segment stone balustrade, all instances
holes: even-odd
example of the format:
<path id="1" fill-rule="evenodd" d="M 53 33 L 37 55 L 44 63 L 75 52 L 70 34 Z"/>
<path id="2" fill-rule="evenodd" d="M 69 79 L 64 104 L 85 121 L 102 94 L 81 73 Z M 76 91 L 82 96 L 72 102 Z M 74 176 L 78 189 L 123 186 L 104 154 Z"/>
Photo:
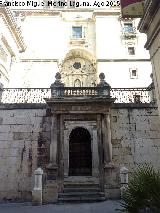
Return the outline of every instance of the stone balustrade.
<path id="1" fill-rule="evenodd" d="M 73 97 L 82 97 L 86 98 L 91 97 L 109 97 L 116 98 L 115 103 L 148 103 L 153 102 L 153 99 L 152 88 L 112 88 L 108 89 L 108 87 L 54 87 L 52 88 L 3 88 L 1 91 L 0 102 L 3 103 L 45 103 L 44 97 L 45 98 L 54 98 L 58 97 L 59 98 L 64 97 L 62 98 Z"/>

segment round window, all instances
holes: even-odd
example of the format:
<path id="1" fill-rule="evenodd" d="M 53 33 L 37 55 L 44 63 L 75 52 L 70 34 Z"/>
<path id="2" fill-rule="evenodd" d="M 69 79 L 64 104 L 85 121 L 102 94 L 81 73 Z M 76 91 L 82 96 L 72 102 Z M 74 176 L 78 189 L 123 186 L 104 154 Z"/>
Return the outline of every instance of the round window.
<path id="1" fill-rule="evenodd" d="M 80 69 L 81 67 L 81 63 L 79 62 L 75 62 L 73 65 L 74 68 L 76 69 Z"/>

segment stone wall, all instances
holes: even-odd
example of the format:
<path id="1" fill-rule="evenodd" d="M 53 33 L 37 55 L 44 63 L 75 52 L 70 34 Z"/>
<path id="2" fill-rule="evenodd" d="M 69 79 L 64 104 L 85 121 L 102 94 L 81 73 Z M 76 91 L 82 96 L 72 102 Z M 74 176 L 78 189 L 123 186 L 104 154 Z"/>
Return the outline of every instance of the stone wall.
<path id="1" fill-rule="evenodd" d="M 160 128 L 159 130 L 160 123 L 157 108 L 152 107 L 145 105 L 142 109 L 139 105 L 139 107 L 135 108 L 133 103 L 133 105 L 129 107 L 126 104 L 126 107 L 118 105 L 112 110 L 112 133 L 113 155 L 113 161 L 116 165 L 125 166 L 131 170 L 138 164 L 147 162 L 148 163 L 152 163 L 156 168 L 160 168 Z"/>
<path id="2" fill-rule="evenodd" d="M 26 109 L 20 105 L 15 106 L 7 105 L 0 108 L 0 169 L 0 200 L 13 200 L 17 199 L 22 200 L 31 200 L 31 192 L 33 184 L 33 173 L 37 166 L 37 146 L 39 137 L 39 133 L 42 132 L 42 126 L 44 121 L 43 117 L 46 113 L 46 109 L 40 109 L 32 108 Z"/>
<path id="3" fill-rule="evenodd" d="M 44 169 L 49 159 L 50 125 L 50 119 L 48 110 L 46 110 L 46 105 L 26 104 L 13 104 L 11 105 L 1 105 L 0 108 L 0 180 L 0 200 L 31 200 L 31 191 L 33 187 L 34 171 L 40 164 Z M 136 165 L 140 163 L 147 162 L 152 163 L 156 168 L 160 168 L 160 134 L 159 125 L 160 125 L 157 108 L 145 104 L 137 106 L 134 104 L 115 104 L 112 110 L 112 133 L 113 155 L 113 160 L 109 169 L 106 167 L 106 182 L 110 177 L 110 185 L 106 184 L 105 188 L 107 189 L 108 197 L 110 197 L 109 193 L 112 188 L 112 198 L 114 188 L 116 196 L 119 185 L 119 168 L 123 166 L 127 167 L 131 172 Z M 110 173 L 110 169 L 115 171 Z"/>
<path id="4" fill-rule="evenodd" d="M 147 163 L 153 165 L 156 169 L 160 169 L 160 131 L 159 129 L 160 123 L 158 115 L 158 110 L 150 105 L 149 104 L 145 104 L 137 106 L 134 104 L 116 104 L 112 110 L 112 123 L 111 121 L 112 129 L 112 143 L 113 159 L 111 163 L 108 167 L 104 169 L 105 175 L 105 194 L 107 198 L 118 198 L 120 195 L 120 175 L 119 177 L 120 168 L 124 166 L 129 169 L 129 177 L 138 164 Z"/>

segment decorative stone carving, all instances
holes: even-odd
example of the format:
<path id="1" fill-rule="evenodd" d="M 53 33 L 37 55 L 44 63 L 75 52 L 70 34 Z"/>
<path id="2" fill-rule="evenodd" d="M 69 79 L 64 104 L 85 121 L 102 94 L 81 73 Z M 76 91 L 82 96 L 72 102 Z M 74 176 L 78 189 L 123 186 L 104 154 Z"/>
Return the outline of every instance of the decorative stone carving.
<path id="1" fill-rule="evenodd" d="M 84 87 L 94 87 L 97 81 L 97 76 L 95 66 L 92 62 L 87 59 L 79 57 L 74 57 L 69 59 L 68 59 L 65 61 L 64 62 L 61 71 L 60 70 L 62 77 L 64 83 L 65 81 L 65 85 L 69 87 L 74 87 L 75 82 L 78 78 L 81 83 L 81 86 Z"/>
<path id="2" fill-rule="evenodd" d="M 110 87 L 110 86 L 105 80 L 105 74 L 104 73 L 100 73 L 99 75 L 100 83 L 96 86 L 101 87 L 99 86 L 104 87 L 105 86 L 106 87 Z"/>
<path id="3" fill-rule="evenodd" d="M 49 88 L 58 87 L 64 87 L 64 85 L 61 80 L 61 75 L 58 71 L 55 76 L 55 80 L 56 79 L 54 83 L 50 85 L 52 86 Z"/>
<path id="4" fill-rule="evenodd" d="M 81 87 L 92 87 L 96 85 L 97 83 L 97 71 L 96 67 L 97 65 L 96 60 L 92 54 L 84 49 L 83 50 L 81 49 L 75 48 L 77 49 L 72 49 L 67 53 L 65 57 L 61 62 L 59 69 L 62 76 L 62 80 L 68 88 L 69 87 L 74 87 L 74 83 L 76 79 L 79 79 L 81 83 Z"/>
<path id="5" fill-rule="evenodd" d="M 110 96 L 110 91 L 111 87 L 105 80 L 105 74 L 104 73 L 100 73 L 99 76 L 100 81 L 98 85 L 97 86 L 99 89 L 100 87 L 99 91 L 99 95 L 105 95 Z"/>
<path id="6" fill-rule="evenodd" d="M 54 97 L 61 96 L 62 95 L 61 90 L 57 89 L 63 87 L 64 87 L 64 85 L 61 80 L 61 75 L 58 71 L 55 76 L 55 80 L 56 79 L 54 83 L 53 84 L 52 83 L 50 87 L 51 89 L 51 96 Z"/>

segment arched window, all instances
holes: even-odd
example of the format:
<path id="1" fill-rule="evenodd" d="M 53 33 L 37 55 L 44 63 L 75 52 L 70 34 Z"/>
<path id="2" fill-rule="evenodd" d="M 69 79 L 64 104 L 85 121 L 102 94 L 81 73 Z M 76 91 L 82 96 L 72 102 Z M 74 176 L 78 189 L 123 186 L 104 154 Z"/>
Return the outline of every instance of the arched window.
<path id="1" fill-rule="evenodd" d="M 78 79 L 77 78 L 74 82 L 74 87 L 81 87 L 81 81 Z"/>

